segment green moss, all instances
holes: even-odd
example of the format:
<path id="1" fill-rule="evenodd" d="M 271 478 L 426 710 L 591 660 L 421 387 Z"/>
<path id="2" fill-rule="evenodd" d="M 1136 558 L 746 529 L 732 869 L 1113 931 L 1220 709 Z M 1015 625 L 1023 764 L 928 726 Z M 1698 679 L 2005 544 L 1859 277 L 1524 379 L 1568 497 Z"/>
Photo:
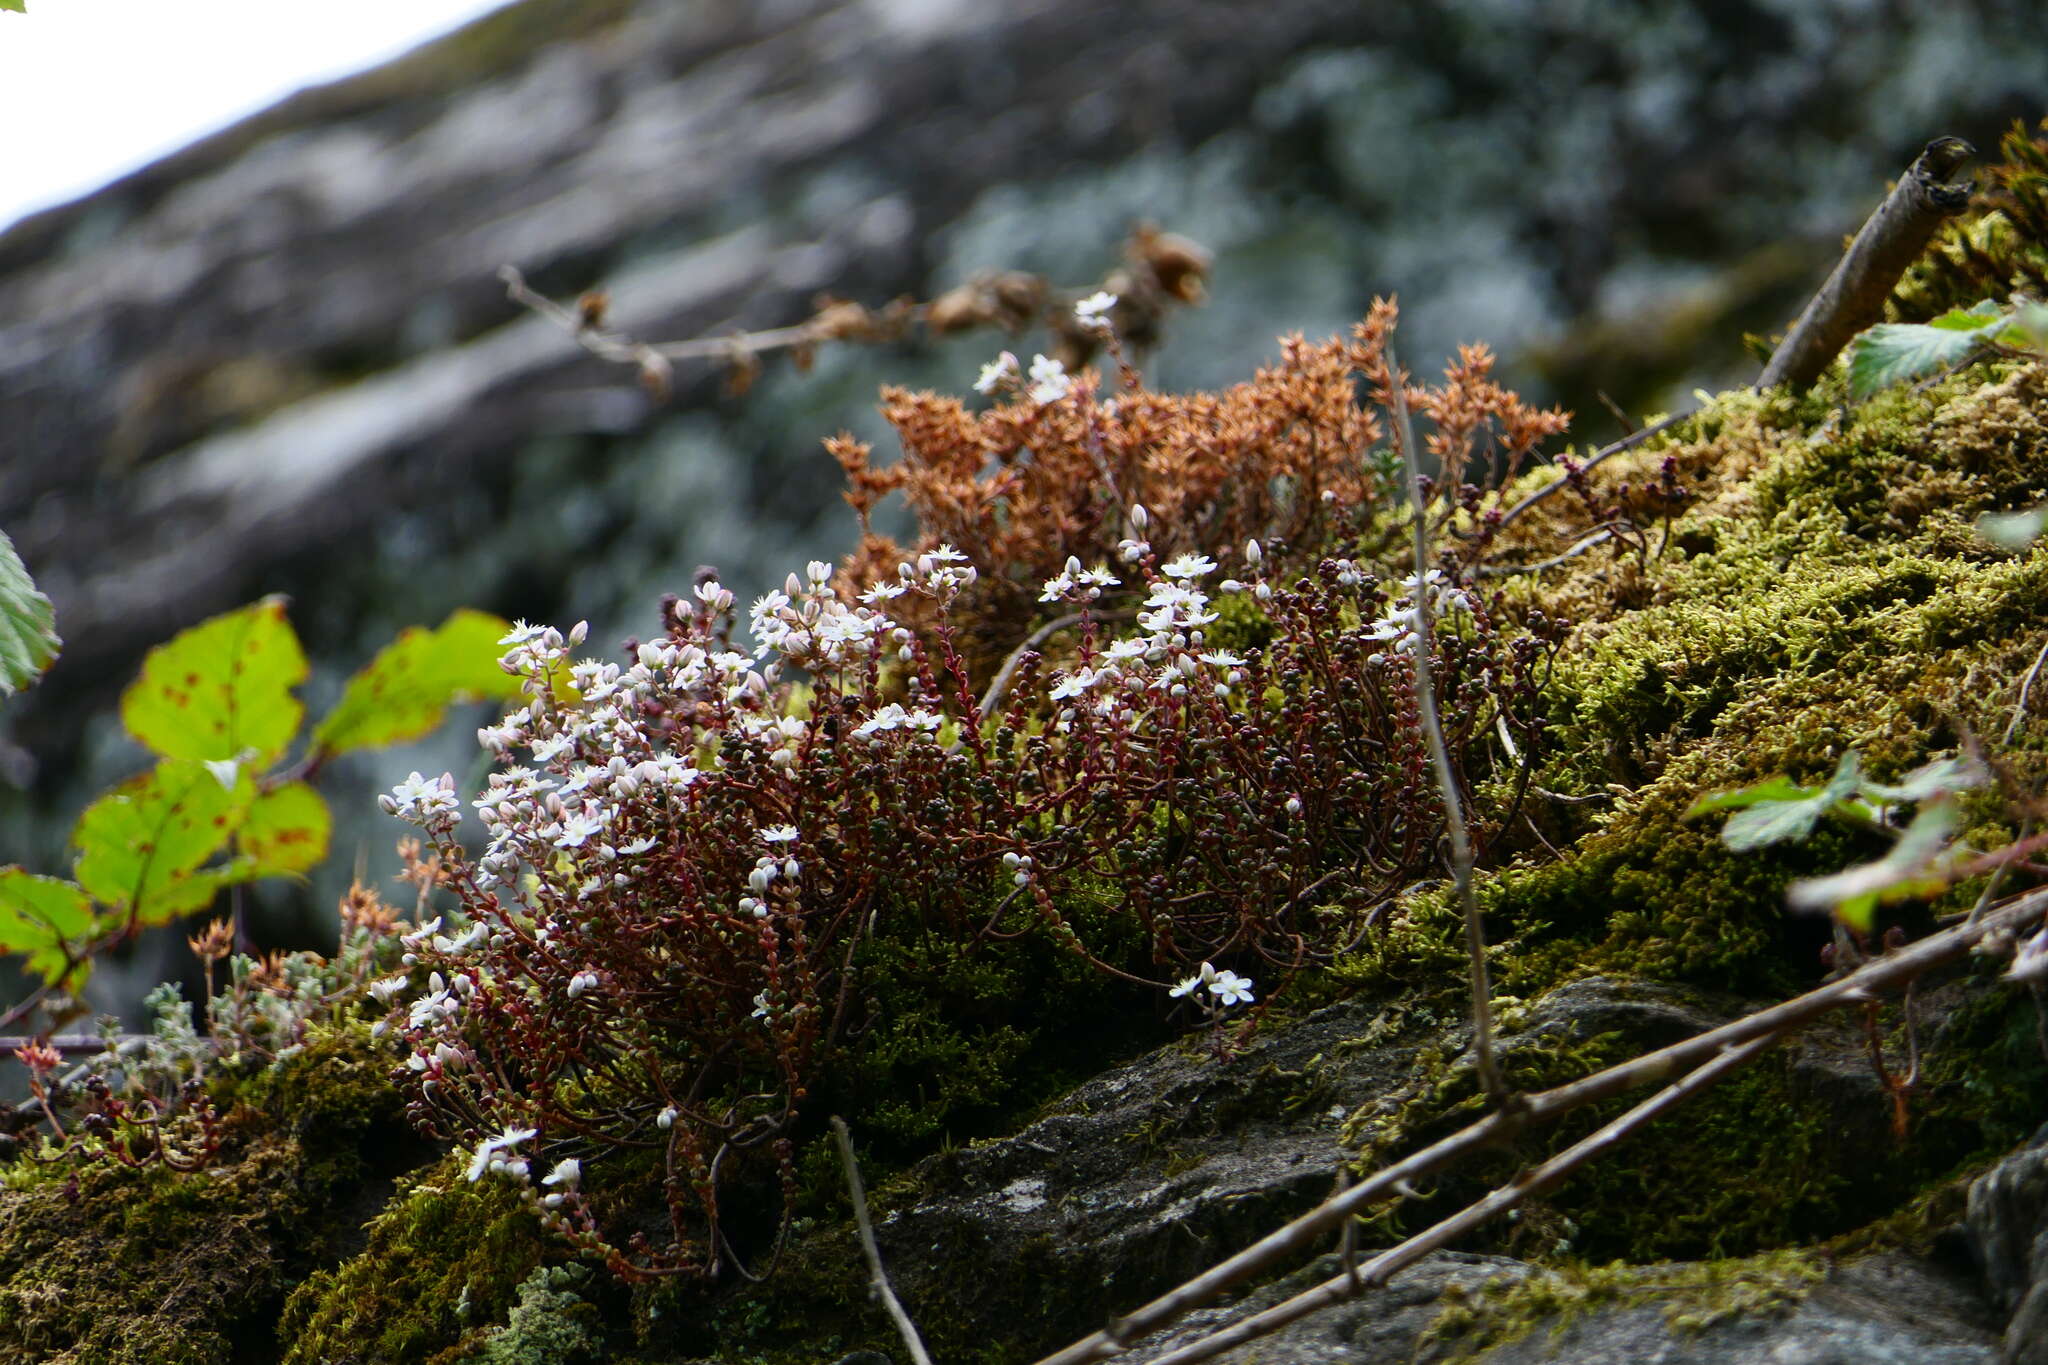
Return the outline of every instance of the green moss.
<path id="1" fill-rule="evenodd" d="M 283 1365 L 311 1365 L 353 1357 L 398 1362 L 461 1358 L 459 1351 L 481 1347 L 488 1329 L 505 1319 L 523 1282 L 540 1266 L 543 1254 L 542 1230 L 507 1182 L 464 1180 L 458 1153 L 406 1185 L 369 1225 L 369 1245 L 351 1260 L 307 1278 L 285 1305 L 280 1330 Z"/>
<path id="2" fill-rule="evenodd" d="M 1577 1266 L 1536 1271 L 1524 1277 L 1496 1277 L 1473 1289 L 1446 1287 L 1442 1308 L 1422 1337 L 1421 1347 L 1441 1361 L 1469 1361 L 1545 1327 L 1553 1341 L 1573 1324 L 1598 1311 L 1652 1305 L 1662 1307 L 1666 1321 L 1675 1329 L 1696 1331 L 1724 1319 L 1777 1311 L 1799 1303 L 1826 1277 L 1821 1258 L 1808 1252 L 1773 1252 L 1751 1257 L 1672 1266 Z"/>
<path id="3" fill-rule="evenodd" d="M 358 1197 L 414 1149 L 398 1122 L 397 1097 L 381 1079 L 382 1061 L 358 1029 L 326 1031 L 259 1080 L 219 1087 L 218 1108 L 229 1109 L 225 1142 L 211 1168 L 184 1174 L 156 1164 L 136 1169 L 104 1161 L 77 1169 L 66 1163 L 0 1193 L 0 1353 L 15 1358 L 202 1365 L 274 1357 L 275 1318 L 291 1285 L 313 1267 L 338 1256 L 361 1215 Z"/>
<path id="4" fill-rule="evenodd" d="M 577 1365 L 581 1362 L 605 1359 L 597 1309 L 576 1292 L 590 1279 L 588 1268 L 575 1265 L 537 1269 L 517 1287 L 517 1301 L 510 1310 L 505 1326 L 489 1331 L 480 1351 L 465 1359 L 473 1365 Z"/>

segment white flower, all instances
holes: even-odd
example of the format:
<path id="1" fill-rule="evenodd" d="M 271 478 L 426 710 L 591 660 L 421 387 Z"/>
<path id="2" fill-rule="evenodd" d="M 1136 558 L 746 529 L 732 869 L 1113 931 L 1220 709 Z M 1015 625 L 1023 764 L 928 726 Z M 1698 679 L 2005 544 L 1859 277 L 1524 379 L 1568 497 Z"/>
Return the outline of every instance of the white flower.
<path id="1" fill-rule="evenodd" d="M 439 779 L 428 780 L 415 770 L 388 795 L 380 797 L 380 806 L 386 813 L 433 830 L 451 829 L 461 820 L 460 803 L 455 794 L 452 775 L 444 774 Z"/>
<path id="2" fill-rule="evenodd" d="M 1253 982 L 1231 971 L 1218 972 L 1208 984 L 1212 993 L 1217 996 L 1222 1005 L 1229 1006 L 1253 1002 Z"/>
<path id="3" fill-rule="evenodd" d="M 1171 998 L 1183 998 L 1188 996 L 1205 983 L 1213 983 L 1218 975 L 1212 965 L 1205 961 L 1201 965 L 1198 973 L 1183 979 L 1174 987 L 1168 991 Z"/>
<path id="4" fill-rule="evenodd" d="M 1112 331 L 1112 326 L 1107 315 L 1118 301 L 1118 295 L 1105 291 L 1099 291 L 1076 303 L 1074 310 L 1075 317 L 1084 328 L 1104 332 Z"/>
<path id="5" fill-rule="evenodd" d="M 576 999 L 585 993 L 598 987 L 599 979 L 597 972 L 585 970 L 572 976 L 567 987 L 567 994 L 570 999 Z"/>
<path id="6" fill-rule="evenodd" d="M 753 998 L 754 1008 L 751 1018 L 765 1020 L 770 1017 L 770 1009 L 768 997 L 768 992 L 764 989 Z"/>
<path id="7" fill-rule="evenodd" d="M 574 1157 L 561 1160 L 541 1182 L 548 1186 L 560 1186 L 566 1190 L 574 1190 L 579 1186 L 581 1174 L 580 1161 Z"/>
<path id="8" fill-rule="evenodd" d="M 901 595 L 907 590 L 902 583 L 877 582 L 861 595 L 860 600 L 870 606 L 876 606 L 883 602 Z"/>
<path id="9" fill-rule="evenodd" d="M 378 1003 L 388 1005 L 398 992 L 408 984 L 406 976 L 394 976 L 374 981 L 369 987 L 369 992 Z"/>
<path id="10" fill-rule="evenodd" d="M 1036 353 L 1028 373 L 1032 384 L 1029 394 L 1033 401 L 1042 404 L 1054 402 L 1065 397 L 1072 391 L 1073 383 L 1058 360 Z"/>
<path id="11" fill-rule="evenodd" d="M 657 1126 L 665 1131 L 671 1128 L 679 1113 L 678 1109 L 673 1106 L 667 1106 L 657 1116 Z"/>
<path id="12" fill-rule="evenodd" d="M 501 646 L 516 647 L 537 639 L 544 633 L 544 627 L 532 625 L 522 620 L 515 622 L 510 632 L 498 641 Z"/>
<path id="13" fill-rule="evenodd" d="M 758 833 L 763 842 L 777 844 L 793 842 L 799 838 L 798 828 L 792 825 L 782 825 L 760 829 Z"/>
<path id="14" fill-rule="evenodd" d="M 977 392 L 987 395 L 1018 377 L 1020 370 L 1017 356 L 1005 350 L 995 360 L 983 366 L 973 386 Z"/>
<path id="15" fill-rule="evenodd" d="M 508 1127 L 497 1135 L 479 1143 L 468 1168 L 467 1179 L 474 1183 L 499 1160 L 495 1154 L 510 1149 L 536 1136 L 537 1129 Z M 503 1163 L 509 1169 L 509 1163 Z"/>
<path id="16" fill-rule="evenodd" d="M 1218 567 L 1215 561 L 1199 554 L 1189 553 L 1178 556 L 1161 567 L 1161 573 L 1169 578 L 1182 579 L 1198 578 L 1212 572 Z"/>

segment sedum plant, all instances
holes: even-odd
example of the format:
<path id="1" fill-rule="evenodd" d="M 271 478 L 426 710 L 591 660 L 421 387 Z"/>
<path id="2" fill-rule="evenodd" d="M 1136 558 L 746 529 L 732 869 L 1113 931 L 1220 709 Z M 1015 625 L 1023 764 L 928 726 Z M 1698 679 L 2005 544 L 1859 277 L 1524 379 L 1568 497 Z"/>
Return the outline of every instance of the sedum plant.
<path id="1" fill-rule="evenodd" d="M 737 1264 L 733 1192 L 780 1181 L 785 1229 L 797 1198 L 796 1146 L 836 1107 L 901 1142 L 927 1141 L 963 1111 L 999 1100 L 1034 1051 L 1076 1031 L 1076 1000 L 1106 999 L 1105 1019 L 1167 1009 L 1214 1027 L 1257 1015 L 1299 970 L 1329 958 L 1403 888 L 1436 869 L 1442 814 L 1416 714 L 1417 615 L 1427 597 L 1440 724 L 1466 785 L 1490 773 L 1481 737 L 1513 733 L 1523 754 L 1537 747 L 1536 678 L 1555 639 L 1504 628 L 1492 604 L 1451 571 L 1382 577 L 1344 540 L 1367 522 L 1373 484 L 1354 472 L 1366 452 L 1329 446 L 1327 481 L 1259 463 L 1302 415 L 1279 384 L 1263 421 L 1225 432 L 1264 512 L 1222 484 L 1208 506 L 1090 508 L 1091 540 L 1074 541 L 1014 484 L 958 511 L 1007 528 L 993 564 L 935 542 L 860 580 L 817 561 L 745 612 L 713 576 L 664 608 L 663 631 L 616 662 L 574 658 L 586 632 L 517 625 L 500 643 L 526 701 L 479 736 L 501 765 L 471 802 L 446 778 L 410 777 L 383 804 L 425 832 L 450 909 L 403 939 L 410 975 L 385 981 L 414 1119 L 464 1147 L 470 1179 L 514 1179 L 549 1227 L 626 1278 L 713 1273 Z M 1044 366 L 996 408 L 995 424 L 1035 432 L 1031 461 L 1078 469 L 1110 425 L 1148 409 L 1127 391 L 1110 412 L 1086 378 Z M 1357 407 L 1350 373 L 1393 382 L 1381 350 L 1390 309 L 1374 332 L 1323 349 L 1317 403 Z M 1065 623 L 1057 654 L 1041 629 L 987 687 L 963 637 L 1021 613 Z M 1485 418 L 1439 397 L 1424 405 L 1446 463 L 1472 453 Z M 659 1189 L 660 1218 L 621 1208 L 636 1172 Z M 1203 546 L 1205 533 L 1275 524 L 1282 537 Z M 1054 557 L 1020 607 L 1020 576 L 1071 543 L 1104 553 Z M 468 807 L 483 825 L 480 854 L 461 842 Z M 1481 843 L 1506 812 L 1480 808 Z M 1341 429 L 1363 441 L 1371 424 L 1360 414 Z"/>

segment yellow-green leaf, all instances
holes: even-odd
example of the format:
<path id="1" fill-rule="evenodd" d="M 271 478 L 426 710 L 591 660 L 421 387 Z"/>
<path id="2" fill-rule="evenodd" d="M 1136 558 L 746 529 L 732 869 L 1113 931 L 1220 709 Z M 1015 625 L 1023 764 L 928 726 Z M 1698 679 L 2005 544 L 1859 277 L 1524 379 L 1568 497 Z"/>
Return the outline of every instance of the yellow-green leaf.
<path id="1" fill-rule="evenodd" d="M 438 629 L 408 628 L 350 680 L 341 700 L 315 730 L 314 745 L 319 752 L 329 754 L 379 747 L 421 737 L 440 723 L 450 703 L 487 698 L 510 698 L 519 695 L 519 680 L 505 673 L 497 663 L 505 649 L 500 641 L 510 628 L 501 618 L 465 609 L 453 613 Z"/>
<path id="2" fill-rule="evenodd" d="M 291 782 L 257 797 L 237 835 L 237 847 L 251 863 L 247 877 L 304 873 L 318 864 L 327 854 L 331 832 L 331 818 L 326 801 L 305 782 Z"/>
<path id="3" fill-rule="evenodd" d="M 203 763 L 166 759 L 151 771 L 120 786 L 90 805 L 79 819 L 72 840 L 79 854 L 75 869 L 79 886 L 128 924 L 161 924 L 208 905 L 221 884 L 219 876 L 199 869 L 237 833 L 255 799 L 255 785 L 244 771 L 228 786 Z"/>
<path id="4" fill-rule="evenodd" d="M 28 969 L 54 984 L 72 965 L 65 951 L 68 942 L 86 937 L 94 925 L 91 898 L 79 887 L 71 882 L 27 872 L 16 865 L 0 869 L 0 953 L 24 955 Z"/>
<path id="5" fill-rule="evenodd" d="M 298 640 L 285 617 L 283 597 L 272 596 L 250 606 L 208 620 L 148 652 L 139 678 L 122 695 L 122 718 L 128 730 L 143 745 L 166 758 L 200 760 L 246 759 L 262 768 L 281 758 L 298 730 L 304 711 L 290 690 L 305 679 L 309 669 Z"/>

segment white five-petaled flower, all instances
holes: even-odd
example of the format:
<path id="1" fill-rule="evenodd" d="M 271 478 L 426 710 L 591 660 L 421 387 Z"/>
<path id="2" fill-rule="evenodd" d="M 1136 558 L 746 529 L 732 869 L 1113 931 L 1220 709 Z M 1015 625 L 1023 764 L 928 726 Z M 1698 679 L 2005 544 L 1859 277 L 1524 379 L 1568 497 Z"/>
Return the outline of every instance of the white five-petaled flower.
<path id="1" fill-rule="evenodd" d="M 983 366 L 973 386 L 977 392 L 987 395 L 1017 378 L 1020 372 L 1019 362 L 1014 354 L 1004 350 L 995 360 Z"/>
<path id="2" fill-rule="evenodd" d="M 471 1182 L 477 1181 L 485 1172 L 502 1161 L 497 1155 L 537 1136 L 537 1129 L 508 1127 L 498 1134 L 479 1143 L 467 1171 L 467 1179 Z"/>
<path id="3" fill-rule="evenodd" d="M 1084 328 L 1104 332 L 1113 330 L 1108 314 L 1118 301 L 1118 295 L 1106 291 L 1097 292 L 1077 302 L 1074 308 L 1075 317 Z"/>
<path id="4" fill-rule="evenodd" d="M 1073 381 L 1059 360 L 1036 353 L 1028 371 L 1031 384 L 1029 395 L 1034 402 L 1045 404 L 1064 398 L 1072 391 Z"/>
<path id="5" fill-rule="evenodd" d="M 1212 572 L 1218 567 L 1216 562 L 1206 556 L 1194 553 L 1184 553 L 1161 567 L 1161 573 L 1168 578 L 1179 579 L 1198 578 Z"/>
<path id="6" fill-rule="evenodd" d="M 1193 993 L 1204 984 L 1211 983 L 1217 979 L 1217 974 L 1211 963 L 1204 961 L 1197 974 L 1185 978 L 1168 991 L 1171 998 L 1185 998 Z"/>
<path id="7" fill-rule="evenodd" d="M 776 844 L 795 842 L 799 837 L 799 831 L 795 825 L 780 825 L 764 828 L 758 831 L 760 839 L 765 843 Z"/>
<path id="8" fill-rule="evenodd" d="M 579 1186 L 581 1174 L 580 1161 L 576 1158 L 565 1158 L 556 1164 L 542 1182 L 546 1186 L 559 1186 L 566 1190 L 574 1190 Z"/>
<path id="9" fill-rule="evenodd" d="M 1210 991 L 1217 996 L 1221 1004 L 1227 1007 L 1239 1004 L 1253 1003 L 1253 981 L 1227 970 L 1216 973 L 1214 979 L 1208 983 Z"/>

